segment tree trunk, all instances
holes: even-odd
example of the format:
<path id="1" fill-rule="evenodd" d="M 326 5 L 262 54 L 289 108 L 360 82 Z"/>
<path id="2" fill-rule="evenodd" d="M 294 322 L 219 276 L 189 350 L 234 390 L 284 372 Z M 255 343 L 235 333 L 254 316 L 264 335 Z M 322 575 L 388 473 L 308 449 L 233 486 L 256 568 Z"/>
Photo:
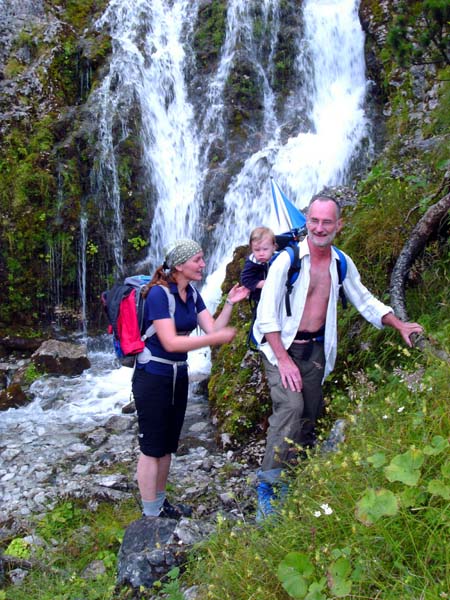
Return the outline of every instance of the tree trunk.
<path id="1" fill-rule="evenodd" d="M 395 313 L 401 320 L 406 321 L 408 320 L 405 301 L 405 283 L 411 266 L 419 254 L 425 247 L 432 234 L 436 232 L 441 224 L 445 219 L 450 209 L 450 194 L 446 194 L 443 198 L 429 208 L 414 228 L 409 238 L 401 251 L 391 275 L 390 286 L 390 291 L 391 305 Z M 416 339 L 416 345 L 423 346 L 420 339 Z"/>

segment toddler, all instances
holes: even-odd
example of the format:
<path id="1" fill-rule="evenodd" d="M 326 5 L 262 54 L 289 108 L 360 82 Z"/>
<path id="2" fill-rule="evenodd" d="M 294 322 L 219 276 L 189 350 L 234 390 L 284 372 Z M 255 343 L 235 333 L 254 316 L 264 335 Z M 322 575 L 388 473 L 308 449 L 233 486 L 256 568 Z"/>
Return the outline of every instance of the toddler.
<path id="1" fill-rule="evenodd" d="M 276 251 L 275 233 L 268 227 L 261 226 L 254 229 L 251 233 L 249 243 L 251 253 L 245 262 L 241 275 L 241 283 L 250 290 L 250 299 L 256 303 L 258 302 L 261 294 L 261 290 L 264 285 L 271 259 Z"/>

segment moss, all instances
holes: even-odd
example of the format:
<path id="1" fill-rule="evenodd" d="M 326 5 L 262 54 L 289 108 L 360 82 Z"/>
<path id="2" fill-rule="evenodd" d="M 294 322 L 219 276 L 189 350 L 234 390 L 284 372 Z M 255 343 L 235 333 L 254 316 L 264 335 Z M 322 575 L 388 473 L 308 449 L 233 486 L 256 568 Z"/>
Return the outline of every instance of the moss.
<path id="1" fill-rule="evenodd" d="M 247 338 L 251 320 L 251 311 L 249 303 L 241 302 L 234 308 L 230 325 L 235 326 L 238 332 L 232 343 L 212 350 L 213 362 L 211 375 L 208 387 L 209 402 L 213 414 L 218 426 L 219 431 L 228 433 L 234 443 L 238 444 L 248 438 L 250 434 L 261 432 L 260 426 L 268 415 L 270 404 L 269 394 L 263 374 L 259 354 L 250 350 L 247 344 Z M 239 280 L 245 257 L 249 251 L 247 245 L 236 248 L 231 264 L 227 265 L 226 276 L 221 288 L 225 293 Z"/>
<path id="2" fill-rule="evenodd" d="M 268 391 L 262 378 L 262 366 L 258 353 L 250 352 L 246 344 L 247 332 L 250 321 L 241 324 L 240 330 L 232 343 L 221 348 L 215 357 L 208 388 L 210 406 L 220 431 L 225 432 L 230 435 L 232 442 L 238 444 L 247 439 L 251 434 L 259 431 L 258 425 L 262 424 L 269 411 L 270 404 Z"/>
<path id="3" fill-rule="evenodd" d="M 92 21 L 93 17 L 99 14 L 107 5 L 107 0 L 65 0 L 64 5 L 65 15 L 65 19 L 78 30 L 81 30 L 88 26 Z"/>
<path id="4" fill-rule="evenodd" d="M 207 66 L 211 68 L 217 60 L 223 43 L 225 38 L 226 28 L 226 13 L 227 9 L 226 4 L 223 0 L 213 0 L 199 10 L 198 19 L 195 30 L 194 40 L 193 44 L 197 62 L 200 68 Z"/>
<path id="5" fill-rule="evenodd" d="M 14 78 L 21 74 L 27 67 L 22 63 L 15 57 L 11 57 L 6 64 L 4 68 L 4 76 L 9 79 Z"/>
<path id="6" fill-rule="evenodd" d="M 73 286 L 76 281 L 77 252 L 73 245 L 73 225 L 78 223 L 79 204 L 74 197 L 69 197 L 65 205 L 61 198 L 57 203 L 59 184 L 54 174 L 56 170 L 52 153 L 54 142 L 53 126 L 54 120 L 53 115 L 47 115 L 30 129 L 23 125 L 15 128 L 7 135 L 0 160 L 0 205 L 2 212 L 0 227 L 3 239 L 7 242 L 2 249 L 0 264 L 4 265 L 7 286 L 0 312 L 3 321 L 8 322 L 15 319 L 18 325 L 49 318 L 48 310 L 51 303 L 51 289 L 55 275 L 53 262 L 60 258 L 65 268 L 58 273 L 61 285 Z M 67 178 L 72 186 L 77 179 L 72 172 Z M 66 212 L 68 207 L 73 216 Z"/>

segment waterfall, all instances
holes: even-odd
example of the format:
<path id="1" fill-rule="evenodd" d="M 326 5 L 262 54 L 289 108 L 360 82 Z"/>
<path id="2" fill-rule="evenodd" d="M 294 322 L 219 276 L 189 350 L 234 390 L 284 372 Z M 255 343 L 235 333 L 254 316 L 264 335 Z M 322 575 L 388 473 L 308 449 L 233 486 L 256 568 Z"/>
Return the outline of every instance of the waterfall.
<path id="1" fill-rule="evenodd" d="M 80 218 L 80 242 L 78 262 L 79 262 L 79 286 L 81 302 L 81 311 L 80 320 L 83 328 L 82 332 L 85 337 L 87 333 L 86 328 L 86 269 L 87 239 L 86 235 L 87 223 L 87 218 L 85 214 L 82 214 Z"/>
<path id="2" fill-rule="evenodd" d="M 275 50 L 280 31 L 280 0 L 263 0 L 257 4 L 246 0 L 228 0 L 225 37 L 216 69 L 205 82 L 204 106 L 194 115 L 194 99 L 190 98 L 186 78 L 186 66 L 191 51 L 189 47 L 201 0 L 111 0 L 97 27 L 109 29 L 113 46 L 110 70 L 96 94 L 99 100 L 99 166 L 95 174 L 95 187 L 102 190 L 107 206 L 115 215 L 111 240 L 118 273 L 124 264 L 121 252 L 123 233 L 117 171 L 114 150 L 118 136 L 127 137 L 127 117 L 137 104 L 140 110 L 143 165 L 147 171 L 149 188 L 155 200 L 155 210 L 149 235 L 150 245 L 148 259 L 153 267 L 160 262 L 164 245 L 179 237 L 202 237 L 202 228 L 200 220 L 209 150 L 213 141 L 224 135 L 224 90 L 238 53 L 245 50 L 257 74 L 263 100 L 263 123 L 259 132 L 261 147 L 247 158 L 225 192 L 223 215 L 215 225 L 214 238 L 208 250 L 208 280 L 203 292 L 214 304 L 225 269 L 235 247 L 246 242 L 251 228 L 261 224 L 271 225 L 270 175 L 274 177 L 293 202 L 303 209 L 311 196 L 325 186 L 344 184 L 347 180 L 352 159 L 368 134 L 363 105 L 366 91 L 363 33 L 358 18 L 359 0 L 305 0 L 302 6 L 303 32 L 299 26 L 295 44 L 298 50 L 294 67 L 297 86 L 290 94 L 282 110 L 276 110 L 276 94 L 274 88 Z M 301 130 L 287 139 L 281 133 L 288 122 L 294 121 L 300 107 L 303 112 Z M 255 26 L 255 9 L 259 14 L 260 35 Z M 264 33 L 264 43 L 269 52 L 262 53 L 261 29 Z"/>
<path id="3" fill-rule="evenodd" d="M 226 83 L 233 66 L 237 49 L 244 46 L 254 62 L 262 86 L 264 101 L 264 119 L 265 123 L 264 132 L 270 131 L 273 135 L 277 125 L 274 113 L 274 96 L 269 80 L 273 78 L 273 61 L 269 59 L 269 66 L 266 70 L 261 61 L 260 44 L 255 38 L 251 3 L 240 0 L 229 0 L 227 7 L 227 24 L 226 33 L 217 70 L 208 83 L 207 100 L 201 119 L 202 124 L 200 134 L 202 140 L 203 156 L 206 157 L 213 141 L 224 134 L 223 112 L 224 108 L 223 97 Z M 262 13 L 262 26 L 270 32 L 269 44 L 270 48 L 270 58 L 272 58 L 277 39 L 279 27 L 278 10 L 279 0 L 264 0 L 261 7 Z M 267 26 L 271 19 L 271 27 Z"/>
<path id="4" fill-rule="evenodd" d="M 198 203 L 195 199 L 199 177 L 198 158 L 198 141 L 193 120 L 193 111 L 188 99 L 183 69 L 185 58 L 183 40 L 197 13 L 197 2 L 190 0 L 112 0 L 104 14 L 97 23 L 98 27 L 107 27 L 112 38 L 113 52 L 110 70 L 97 94 L 99 100 L 100 166 L 96 174 L 97 188 L 105 185 L 106 200 L 116 216 L 113 242 L 117 270 L 121 272 L 123 264 L 121 252 L 123 233 L 121 222 L 121 205 L 114 151 L 114 132 L 117 127 L 115 120 L 119 118 L 123 139 L 127 136 L 127 119 L 137 102 L 140 111 L 143 164 L 147 170 L 148 186 L 156 191 L 157 201 L 149 237 L 151 241 L 148 260 L 154 265 L 161 261 L 163 246 L 180 237 L 196 237 L 198 225 Z"/>
<path id="5" fill-rule="evenodd" d="M 360 3 L 353 0 L 307 0 L 304 5 L 304 43 L 307 48 L 306 55 L 300 53 L 298 68 L 307 74 L 311 65 L 313 66 L 312 77 L 308 91 L 311 95 L 310 117 L 312 124 L 312 131 L 290 139 L 286 145 L 280 149 L 274 165 L 274 170 L 293 192 L 300 206 L 305 206 L 311 195 L 326 185 L 338 185 L 345 182 L 352 157 L 367 133 L 367 121 L 363 109 L 366 90 L 364 51 L 364 36 L 359 22 L 357 8 Z"/>
<path id="6" fill-rule="evenodd" d="M 222 220 L 217 229 L 216 244 L 210 263 L 211 273 L 207 280 L 206 295 L 216 302 L 227 263 L 231 260 L 234 247 L 246 243 L 251 229 L 262 224 L 274 226 L 269 220 L 271 201 L 269 179 L 272 174 L 290 198 L 300 208 L 305 207 L 312 195 L 327 185 L 339 185 L 346 181 L 351 160 L 362 141 L 367 135 L 367 122 L 363 108 L 366 89 L 364 54 L 364 38 L 358 18 L 358 0 L 306 0 L 303 5 L 304 33 L 297 38 L 298 58 L 295 66 L 300 80 L 308 83 L 296 90 L 294 101 L 309 107 L 307 115 L 311 124 L 310 130 L 289 138 L 283 145 L 275 134 L 264 148 L 249 158 L 227 192 Z"/>

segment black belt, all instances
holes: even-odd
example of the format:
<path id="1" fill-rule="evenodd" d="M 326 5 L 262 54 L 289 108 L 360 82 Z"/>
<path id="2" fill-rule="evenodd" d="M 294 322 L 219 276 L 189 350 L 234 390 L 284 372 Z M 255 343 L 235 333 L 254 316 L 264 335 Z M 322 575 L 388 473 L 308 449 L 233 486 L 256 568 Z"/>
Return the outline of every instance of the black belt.
<path id="1" fill-rule="evenodd" d="M 325 338 L 325 325 L 315 332 L 298 331 L 294 339 L 295 340 L 304 340 L 310 342 L 323 342 Z M 266 339 L 264 335 L 261 340 L 260 344 L 266 343 Z"/>
<path id="2" fill-rule="evenodd" d="M 302 331 L 298 331 L 294 339 L 296 340 L 315 341 L 320 341 L 318 342 L 324 341 L 325 330 L 325 326 L 322 326 L 320 329 L 314 332 Z"/>

